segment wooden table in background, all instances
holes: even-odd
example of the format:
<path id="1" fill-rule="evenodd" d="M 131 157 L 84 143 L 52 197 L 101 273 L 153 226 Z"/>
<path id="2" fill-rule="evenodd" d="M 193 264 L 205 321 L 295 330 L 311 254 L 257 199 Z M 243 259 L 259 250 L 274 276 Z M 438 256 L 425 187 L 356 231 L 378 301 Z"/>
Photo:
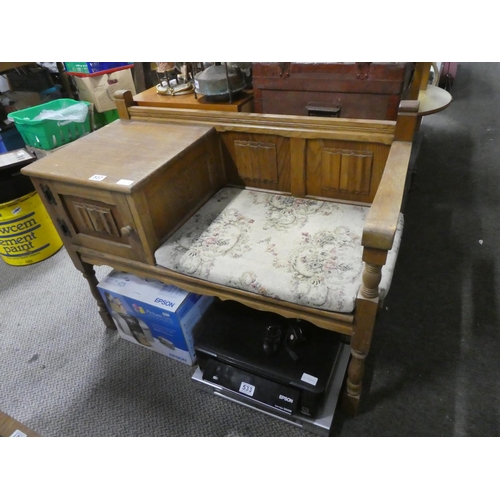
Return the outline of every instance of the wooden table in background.
<path id="1" fill-rule="evenodd" d="M 245 112 L 249 113 L 253 112 L 253 92 L 248 90 L 242 92 L 236 96 L 232 103 L 226 102 L 214 102 L 205 96 L 198 95 L 196 99 L 194 93 L 190 94 L 173 96 L 161 95 L 156 92 L 156 87 L 152 87 L 132 97 L 138 106 L 174 108 L 193 109 L 200 109 L 212 111 L 222 111 Z"/>
<path id="2" fill-rule="evenodd" d="M 448 107 L 452 101 L 452 97 L 450 93 L 438 86 L 428 85 L 425 90 L 420 90 L 418 97 L 420 104 L 418 114 L 420 116 L 425 116 L 440 112 Z"/>
<path id="3" fill-rule="evenodd" d="M 27 427 L 4 413 L 0 411 L 0 437 L 9 437 L 16 431 L 20 431 L 26 435 L 26 437 L 39 437 L 39 435 L 32 430 Z"/>

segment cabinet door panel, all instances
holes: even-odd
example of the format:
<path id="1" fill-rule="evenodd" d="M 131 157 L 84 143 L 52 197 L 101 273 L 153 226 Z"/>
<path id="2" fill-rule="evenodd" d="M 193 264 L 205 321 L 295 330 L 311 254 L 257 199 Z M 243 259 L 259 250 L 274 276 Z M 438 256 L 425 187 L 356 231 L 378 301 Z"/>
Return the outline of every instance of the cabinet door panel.
<path id="1" fill-rule="evenodd" d="M 126 258 L 145 261 L 143 248 L 128 204 L 126 195 L 119 193 L 112 193 L 95 189 L 77 188 L 63 184 L 55 183 L 53 187 L 64 211 L 65 217 L 69 230 L 71 243 L 83 247 Z"/>
<path id="2" fill-rule="evenodd" d="M 64 201 L 67 211 L 71 217 L 74 226 L 78 233 L 91 235 L 114 241 L 122 242 L 122 237 L 120 232 L 120 228 L 124 227 L 123 221 L 121 215 L 116 206 L 94 200 L 69 196 L 63 196 Z"/>
<path id="3" fill-rule="evenodd" d="M 375 143 L 365 143 L 345 141 L 321 140 L 311 140 L 307 142 L 306 163 L 306 189 L 307 195 L 334 199 L 341 199 L 355 202 L 372 203 L 383 173 L 389 150 L 389 146 Z"/>

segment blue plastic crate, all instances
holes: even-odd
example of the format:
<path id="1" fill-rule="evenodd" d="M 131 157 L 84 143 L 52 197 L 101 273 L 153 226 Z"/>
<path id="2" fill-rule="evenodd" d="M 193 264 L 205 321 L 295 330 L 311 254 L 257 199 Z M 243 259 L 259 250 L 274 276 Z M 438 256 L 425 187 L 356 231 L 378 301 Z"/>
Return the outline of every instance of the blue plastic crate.
<path id="1" fill-rule="evenodd" d="M 90 75 L 104 71 L 130 65 L 134 63 L 128 62 L 65 62 L 64 64 L 67 72 L 71 73 L 88 74 Z"/>

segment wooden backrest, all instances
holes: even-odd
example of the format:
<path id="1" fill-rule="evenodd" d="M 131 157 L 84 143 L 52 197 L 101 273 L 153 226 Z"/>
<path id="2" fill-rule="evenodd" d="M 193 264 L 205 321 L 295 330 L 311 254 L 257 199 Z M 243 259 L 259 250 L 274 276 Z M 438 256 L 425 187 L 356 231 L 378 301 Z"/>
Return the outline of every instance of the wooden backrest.
<path id="1" fill-rule="evenodd" d="M 258 188 L 304 197 L 335 199 L 363 203 L 371 203 L 379 185 L 392 142 L 405 136 L 412 137 L 414 130 L 404 131 L 412 126 L 405 124 L 405 117 L 415 114 L 413 108 L 409 111 L 407 105 L 402 106 L 398 121 L 388 121 L 257 114 L 135 106 L 129 91 L 115 93 L 120 119 L 180 123 L 191 123 L 212 125 L 219 134 L 226 179 L 229 185 Z"/>
<path id="2" fill-rule="evenodd" d="M 390 145 L 373 141 L 314 138 L 288 137 L 277 134 L 273 135 L 252 133 L 221 132 L 227 179 L 229 184 L 278 191 L 301 197 L 328 198 L 371 203 L 373 199 L 382 175 Z"/>

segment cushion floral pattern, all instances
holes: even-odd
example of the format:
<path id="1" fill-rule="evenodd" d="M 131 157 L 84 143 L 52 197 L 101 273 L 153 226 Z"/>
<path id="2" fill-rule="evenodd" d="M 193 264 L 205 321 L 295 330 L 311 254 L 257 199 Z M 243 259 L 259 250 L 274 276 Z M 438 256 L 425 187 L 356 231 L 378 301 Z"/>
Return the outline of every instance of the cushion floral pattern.
<path id="1" fill-rule="evenodd" d="M 237 188 L 223 188 L 155 252 L 157 264 L 175 271 L 219 284 L 302 305 L 330 311 L 348 313 L 353 312 L 363 270 L 361 238 L 368 207 L 324 201 L 312 200 Z M 404 217 L 400 215 L 394 245 L 382 270 L 380 293 L 383 298 L 389 289 L 400 243 Z"/>

